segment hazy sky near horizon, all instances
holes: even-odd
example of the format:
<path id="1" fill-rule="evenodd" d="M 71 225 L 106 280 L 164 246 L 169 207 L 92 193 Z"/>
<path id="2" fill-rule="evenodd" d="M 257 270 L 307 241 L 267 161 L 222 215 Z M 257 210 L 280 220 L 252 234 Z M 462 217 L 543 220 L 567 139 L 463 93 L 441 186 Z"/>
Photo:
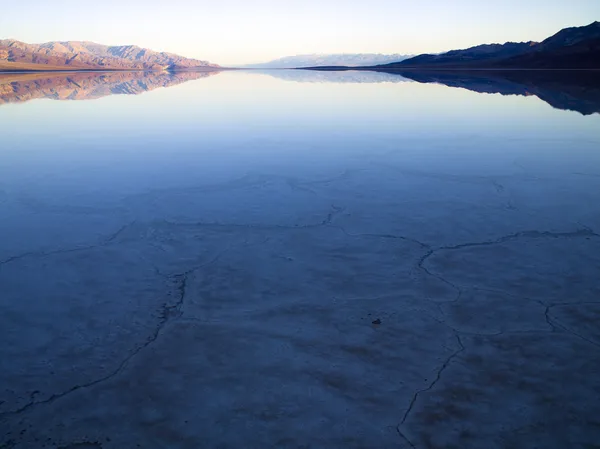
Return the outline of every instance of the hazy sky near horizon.
<path id="1" fill-rule="evenodd" d="M 486 2 L 479 0 L 282 0 L 171 0 L 106 0 L 92 3 L 79 0 L 6 0 L 0 16 L 0 38 L 13 38 L 32 43 L 60 40 L 85 40 L 112 45 L 132 44 L 207 60 L 224 65 L 231 65 L 265 61 L 288 55 L 318 53 L 391 53 L 412 54 L 442 51 L 485 43 L 512 41 L 541 40 L 565 27 L 585 25 L 600 19 L 600 0 L 504 0 L 500 2 Z"/>

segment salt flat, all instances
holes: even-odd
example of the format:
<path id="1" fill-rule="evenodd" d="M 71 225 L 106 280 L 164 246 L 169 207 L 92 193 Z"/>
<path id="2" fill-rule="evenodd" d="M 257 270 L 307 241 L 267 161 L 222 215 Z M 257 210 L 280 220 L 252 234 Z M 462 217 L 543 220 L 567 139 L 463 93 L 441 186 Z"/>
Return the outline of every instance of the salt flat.
<path id="1" fill-rule="evenodd" d="M 539 113 L 538 127 L 525 137 L 501 121 L 498 129 L 454 128 L 442 137 L 427 133 L 400 138 L 390 120 L 386 141 L 359 133 L 371 125 L 350 126 L 352 114 L 346 115 L 334 134 L 319 139 L 317 121 L 304 125 L 308 137 L 298 137 L 292 128 L 269 140 L 257 131 L 247 139 L 254 153 L 227 153 L 240 142 L 234 133 L 213 137 L 203 153 L 194 152 L 200 137 L 187 128 L 178 144 L 169 145 L 171 125 L 160 135 L 132 144 L 132 153 L 93 153 L 107 142 L 80 141 L 86 157 L 77 156 L 75 140 L 59 140 L 74 152 L 42 167 L 6 152 L 0 200 L 5 213 L 0 269 L 0 448 L 106 449 L 127 448 L 592 448 L 600 442 L 600 177 L 595 129 L 599 116 L 583 117 L 524 99 L 485 96 L 485 108 L 501 110 L 506 101 L 527 101 L 518 121 Z M 203 86 L 231 90 L 245 74 L 232 73 L 137 97 L 96 100 L 104 109 L 140 99 L 151 103 L 178 91 L 212 106 L 218 97 L 202 98 Z M 296 84 L 256 75 L 257 83 L 268 85 L 273 118 L 278 114 L 277 92 L 298 107 L 317 89 L 341 89 L 344 95 L 359 87 Z M 405 114 L 387 108 L 410 91 L 424 101 L 430 92 L 402 83 L 367 86 L 381 93 L 385 114 L 406 130 Z M 443 104 L 453 104 L 448 94 L 475 104 L 479 95 L 443 87 L 417 86 L 440 91 Z M 58 114 L 91 114 L 91 108 L 60 102 Z M 538 130 L 564 119 L 567 124 L 545 141 Z M 8 140 L 17 149 L 26 139 L 13 130 Z M 243 119 L 236 116 L 232 126 L 243 128 Z"/>

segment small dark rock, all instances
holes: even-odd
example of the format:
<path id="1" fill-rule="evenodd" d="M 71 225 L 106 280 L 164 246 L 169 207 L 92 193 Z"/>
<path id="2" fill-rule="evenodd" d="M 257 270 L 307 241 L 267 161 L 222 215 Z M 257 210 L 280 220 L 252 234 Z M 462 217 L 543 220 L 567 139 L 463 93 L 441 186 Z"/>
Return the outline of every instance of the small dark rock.
<path id="1" fill-rule="evenodd" d="M 380 319 L 377 319 L 373 321 L 372 324 L 376 325 L 380 325 L 382 323 Z"/>

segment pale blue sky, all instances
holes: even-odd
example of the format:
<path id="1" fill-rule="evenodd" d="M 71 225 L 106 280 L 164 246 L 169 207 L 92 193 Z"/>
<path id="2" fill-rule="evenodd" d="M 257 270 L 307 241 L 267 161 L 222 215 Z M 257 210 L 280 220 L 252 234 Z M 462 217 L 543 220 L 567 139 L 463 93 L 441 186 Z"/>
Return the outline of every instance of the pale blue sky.
<path id="1" fill-rule="evenodd" d="M 406 53 L 436 52 L 486 43 L 512 41 L 541 40 L 564 27 L 585 25 L 600 19 L 600 0 L 505 0 L 494 2 L 478 0 L 179 0 L 105 0 L 101 2 L 88 2 L 81 0 L 8 0 L 3 4 L 0 19 L 0 37 L 17 39 L 34 43 L 55 40 L 87 40 L 109 44 L 134 44 L 158 50 L 169 51 L 226 65 L 256 62 L 294 54 L 348 52 Z"/>

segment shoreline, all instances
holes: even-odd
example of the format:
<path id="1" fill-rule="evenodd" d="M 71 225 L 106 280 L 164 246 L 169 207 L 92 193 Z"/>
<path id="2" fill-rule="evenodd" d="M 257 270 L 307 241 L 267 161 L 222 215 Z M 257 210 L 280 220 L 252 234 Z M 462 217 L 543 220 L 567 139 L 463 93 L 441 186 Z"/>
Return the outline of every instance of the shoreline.
<path id="1" fill-rule="evenodd" d="M 388 72 L 393 71 L 419 71 L 423 72 L 428 71 L 482 71 L 486 72 L 507 71 L 538 71 L 542 72 L 553 71 L 560 71 L 558 72 L 571 71 L 579 72 L 600 71 L 600 68 L 572 68 L 568 69 L 564 68 L 504 68 L 500 67 L 496 68 L 458 67 L 438 67 L 418 66 L 396 67 L 368 66 L 355 67 L 337 66 L 324 66 L 322 67 L 300 67 L 290 70 L 304 70 L 327 71 L 384 71 Z"/>
<path id="2" fill-rule="evenodd" d="M 150 70 L 128 69 L 53 69 L 39 70 L 35 69 L 29 70 L 0 70 L 0 74 L 20 74 L 43 73 L 109 73 L 127 72 L 146 73 L 174 73 L 197 72 L 209 72 L 233 70 L 240 70 L 235 68 L 218 68 L 181 70 Z"/>

